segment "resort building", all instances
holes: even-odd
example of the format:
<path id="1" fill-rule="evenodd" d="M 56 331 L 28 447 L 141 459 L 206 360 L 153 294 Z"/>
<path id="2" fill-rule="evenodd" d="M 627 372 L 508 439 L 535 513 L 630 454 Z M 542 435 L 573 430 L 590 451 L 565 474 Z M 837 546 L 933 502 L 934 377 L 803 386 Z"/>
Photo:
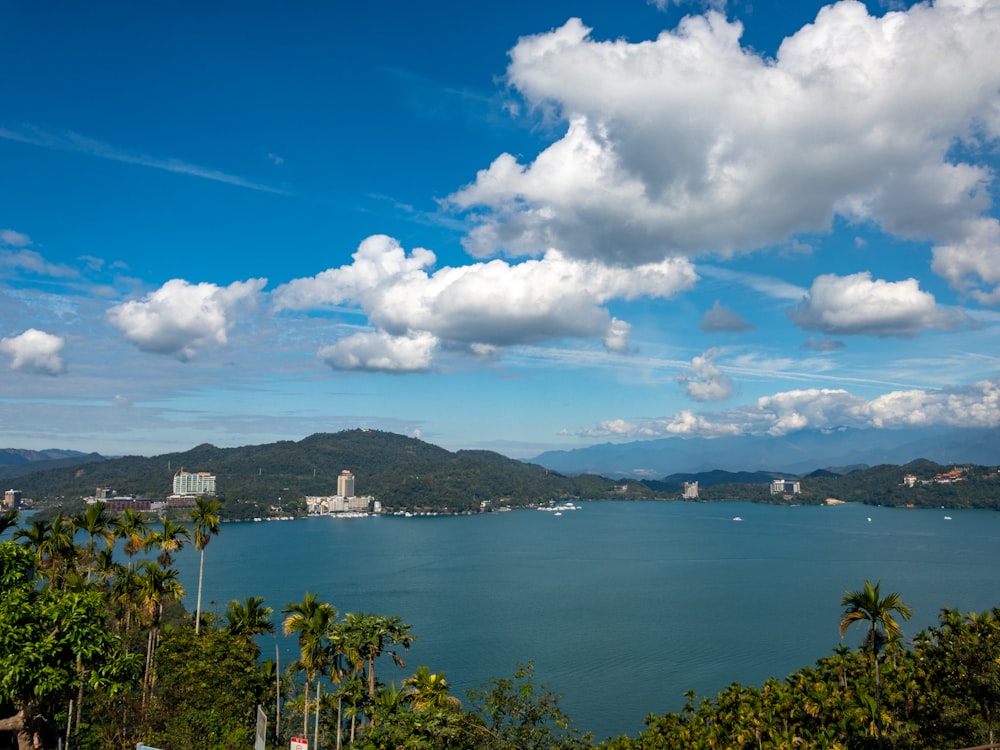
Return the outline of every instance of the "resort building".
<path id="1" fill-rule="evenodd" d="M 698 499 L 699 495 L 698 496 L 699 489 L 697 480 L 694 482 L 685 482 L 682 497 L 684 499 Z"/>
<path id="2" fill-rule="evenodd" d="M 771 494 L 799 494 L 801 491 L 801 486 L 799 480 L 776 479 L 771 482 Z"/>
<path id="3" fill-rule="evenodd" d="M 335 496 L 309 496 L 305 498 L 307 504 L 308 512 L 313 515 L 320 515 L 342 513 L 369 513 L 372 498 L 368 496 L 357 496 L 345 497 L 341 495 Z"/>
<path id="4" fill-rule="evenodd" d="M 216 477 L 209 472 L 185 472 L 183 468 L 174 475 L 173 482 L 173 494 L 194 496 L 205 495 L 214 495 L 216 491 Z"/>
<path id="5" fill-rule="evenodd" d="M 21 502 L 21 492 L 18 490 L 10 489 L 5 491 L 4 502 L 4 507 L 7 509 L 16 509 L 20 508 Z"/>
<path id="6" fill-rule="evenodd" d="M 355 496 L 355 478 L 351 471 L 345 470 L 338 476 L 337 485 L 337 495 L 346 498 L 350 498 Z"/>

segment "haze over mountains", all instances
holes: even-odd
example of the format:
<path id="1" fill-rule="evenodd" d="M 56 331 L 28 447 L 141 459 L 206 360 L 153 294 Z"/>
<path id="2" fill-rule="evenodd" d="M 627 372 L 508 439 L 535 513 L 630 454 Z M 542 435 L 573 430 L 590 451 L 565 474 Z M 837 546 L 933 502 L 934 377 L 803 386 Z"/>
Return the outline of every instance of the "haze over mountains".
<path id="1" fill-rule="evenodd" d="M 749 471 L 771 471 L 799 475 L 822 469 L 894 464 L 901 465 L 918 458 L 925 458 L 938 463 L 971 463 L 989 465 L 1000 463 L 1000 429 L 957 429 L 943 433 L 939 430 L 861 430 L 845 429 L 837 431 L 803 431 L 781 436 L 745 436 L 713 439 L 691 438 L 671 438 L 616 444 L 607 443 L 569 451 L 546 451 L 529 460 L 563 474 L 594 473 L 609 477 L 656 478 L 679 473 L 693 473 L 721 470 L 734 472 Z"/>

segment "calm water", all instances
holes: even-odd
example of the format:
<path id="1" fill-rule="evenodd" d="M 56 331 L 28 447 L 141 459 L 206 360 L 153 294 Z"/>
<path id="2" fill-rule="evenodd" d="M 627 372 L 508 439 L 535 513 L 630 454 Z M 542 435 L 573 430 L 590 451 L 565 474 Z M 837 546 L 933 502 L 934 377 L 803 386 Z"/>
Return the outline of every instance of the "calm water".
<path id="1" fill-rule="evenodd" d="M 289 522 L 227 524 L 207 548 L 203 607 L 221 613 L 230 599 L 259 594 L 277 611 L 312 590 L 344 612 L 362 610 L 403 617 L 417 637 L 401 671 L 387 662 L 380 677 L 399 681 L 423 664 L 445 673 L 459 697 L 493 677 L 510 677 L 518 661 L 534 660 L 537 681 L 564 695 L 562 706 L 580 727 L 602 737 L 641 731 L 646 714 L 680 709 L 686 689 L 712 695 L 732 682 L 759 684 L 772 675 L 781 677 L 824 656 L 838 644 L 839 599 L 846 589 L 861 588 L 865 578 L 883 580 L 883 592 L 897 591 L 914 607 L 914 617 L 904 628 L 908 635 L 935 623 L 941 606 L 978 611 L 1000 605 L 996 543 L 1000 535 L 1000 514 L 986 511 L 896 510 L 854 505 L 818 508 L 726 503 L 705 504 L 600 502 L 555 518 L 551 513 L 524 511 L 476 516 L 417 518 L 312 519 Z M 178 562 L 189 608 L 194 611 L 198 559 L 194 550 L 184 550 Z M 285 665 L 296 649 L 292 637 L 263 642 L 265 656 L 279 643 Z"/>

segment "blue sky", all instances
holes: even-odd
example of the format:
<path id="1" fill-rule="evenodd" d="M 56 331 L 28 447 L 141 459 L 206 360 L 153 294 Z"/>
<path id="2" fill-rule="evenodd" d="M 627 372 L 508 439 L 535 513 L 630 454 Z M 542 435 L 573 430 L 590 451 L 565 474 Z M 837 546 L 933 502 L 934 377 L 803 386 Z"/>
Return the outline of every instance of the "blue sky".
<path id="1" fill-rule="evenodd" d="M 208 443 L 231 446 L 300 439 L 315 432 L 367 427 L 413 435 L 450 449 L 485 448 L 523 458 L 547 449 L 658 437 L 791 433 L 803 429 L 993 426 L 1000 424 L 1000 223 L 995 199 L 1000 129 L 1000 1 L 900 3 L 561 1 L 482 4 L 443 0 L 432 3 L 197 3 L 0 3 L 0 446 L 152 455 Z"/>

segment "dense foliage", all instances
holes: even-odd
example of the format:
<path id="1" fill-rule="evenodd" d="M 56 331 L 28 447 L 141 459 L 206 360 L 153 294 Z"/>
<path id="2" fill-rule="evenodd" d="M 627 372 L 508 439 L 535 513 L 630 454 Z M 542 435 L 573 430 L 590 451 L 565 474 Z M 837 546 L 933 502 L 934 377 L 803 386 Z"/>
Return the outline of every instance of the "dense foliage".
<path id="1" fill-rule="evenodd" d="M 291 736 L 310 737 L 313 748 L 542 750 L 696 748 L 849 750 L 882 746 L 895 750 L 948 750 L 995 742 L 1000 722 L 1000 609 L 977 614 L 943 610 L 939 624 L 904 643 L 897 619 L 910 613 L 900 594 L 883 595 L 877 582 L 844 595 L 842 629 L 864 622 L 869 634 L 857 650 L 845 647 L 782 680 L 772 679 L 759 686 L 732 685 L 713 698 L 691 695 L 681 712 L 648 716 L 646 729 L 635 737 L 608 738 L 602 744 L 579 732 L 559 707 L 559 696 L 533 682 L 531 664 L 518 666 L 512 678 L 496 679 L 462 699 L 451 694 L 446 676 L 421 665 L 398 686 L 380 679 L 386 659 L 401 664 L 414 635 L 400 617 L 362 612 L 342 614 L 315 592 L 281 607 L 281 631 L 298 644 L 298 658 L 280 674 L 274 661 L 261 661 L 254 637 L 276 630 L 275 610 L 254 595 L 229 603 L 222 621 L 209 615 L 196 622 L 179 604 L 182 594 L 171 561 L 191 540 L 169 521 L 154 526 L 127 512 L 116 518 L 99 505 L 70 518 L 36 519 L 20 528 L 13 513 L 2 516 L 5 527 L 14 524 L 13 541 L 0 542 L 0 746 L 8 735 L 24 750 L 38 741 L 42 747 L 124 750 L 142 742 L 168 750 L 245 748 L 252 745 L 258 704 L 269 714 L 268 747 L 286 747 Z M 211 534 L 211 504 L 195 509 L 203 554 Z M 118 549 L 125 553 L 125 564 L 112 559 Z"/>
<path id="2" fill-rule="evenodd" d="M 217 476 L 219 496 L 225 501 L 219 513 L 223 519 L 273 515 L 272 505 L 289 514 L 304 511 L 304 497 L 336 494 L 338 474 L 346 468 L 356 474 L 358 494 L 375 496 L 388 510 L 477 511 L 483 501 L 491 507 L 519 506 L 571 498 L 648 497 L 654 494 L 639 482 L 625 488 L 610 479 L 588 475 L 567 478 L 538 466 L 516 461 L 488 451 L 449 451 L 413 438 L 371 430 L 351 430 L 333 434 L 317 434 L 297 442 L 285 441 L 272 444 L 225 449 L 203 444 L 189 451 L 148 458 L 134 456 L 24 475 L 18 479 L 18 488 L 27 496 L 43 502 L 75 500 L 93 494 L 97 487 L 110 487 L 122 496 L 163 497 L 170 494 L 173 473 L 180 469 L 211 472 Z"/>

